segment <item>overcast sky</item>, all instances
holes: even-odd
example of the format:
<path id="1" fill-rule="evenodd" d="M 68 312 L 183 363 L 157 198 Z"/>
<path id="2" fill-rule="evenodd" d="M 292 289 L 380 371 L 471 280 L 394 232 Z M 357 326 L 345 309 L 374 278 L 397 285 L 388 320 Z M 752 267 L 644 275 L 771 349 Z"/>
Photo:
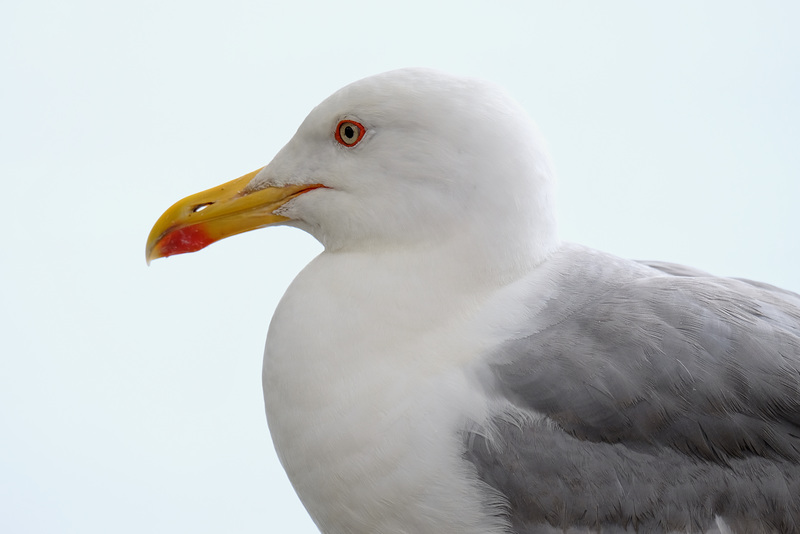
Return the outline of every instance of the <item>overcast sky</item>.
<path id="1" fill-rule="evenodd" d="M 0 532 L 19 533 L 316 532 L 276 460 L 264 418 L 260 375 L 264 338 L 274 306 L 293 277 L 322 248 L 297 229 L 272 228 L 231 238 L 198 253 L 144 264 L 144 240 L 157 217 L 177 199 L 264 166 L 291 136 L 309 110 L 340 86 L 368 75 L 403 66 L 425 66 L 490 79 L 506 87 L 536 119 L 551 148 L 560 177 L 559 201 L 563 238 L 628 257 L 683 262 L 718 274 L 754 278 L 800 292 L 800 125 L 800 4 L 793 2 L 564 2 L 500 1 L 308 2 L 30 1 L 9 0 L 0 9 L 0 175 L 3 187 L 0 309 Z"/>

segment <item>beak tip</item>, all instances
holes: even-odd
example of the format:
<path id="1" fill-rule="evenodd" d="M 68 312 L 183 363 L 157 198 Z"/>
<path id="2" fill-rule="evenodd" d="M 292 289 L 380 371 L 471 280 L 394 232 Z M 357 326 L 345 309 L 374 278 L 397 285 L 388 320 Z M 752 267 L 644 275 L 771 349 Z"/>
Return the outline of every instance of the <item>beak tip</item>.
<path id="1" fill-rule="evenodd" d="M 154 259 L 157 259 L 163 255 L 159 253 L 159 244 L 161 240 L 155 241 L 150 237 L 146 243 L 145 254 L 145 260 L 148 267 L 151 263 Z"/>

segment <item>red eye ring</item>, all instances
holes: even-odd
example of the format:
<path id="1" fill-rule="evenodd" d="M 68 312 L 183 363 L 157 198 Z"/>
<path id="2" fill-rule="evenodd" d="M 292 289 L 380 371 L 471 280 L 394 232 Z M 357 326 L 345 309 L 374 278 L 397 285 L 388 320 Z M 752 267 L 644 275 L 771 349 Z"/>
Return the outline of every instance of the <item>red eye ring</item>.
<path id="1" fill-rule="evenodd" d="M 335 139 L 341 144 L 346 147 L 353 147 L 362 139 L 366 132 L 366 128 L 361 124 L 352 120 L 341 120 L 337 125 L 335 131 Z"/>

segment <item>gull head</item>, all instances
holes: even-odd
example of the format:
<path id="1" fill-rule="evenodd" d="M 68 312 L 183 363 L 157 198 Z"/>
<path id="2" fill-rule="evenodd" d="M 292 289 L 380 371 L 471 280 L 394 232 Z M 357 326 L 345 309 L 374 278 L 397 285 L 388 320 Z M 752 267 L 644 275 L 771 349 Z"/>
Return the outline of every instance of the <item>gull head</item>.
<path id="1" fill-rule="evenodd" d="M 198 250 L 227 236 L 275 224 L 293 225 L 311 233 L 330 252 L 447 246 L 476 251 L 477 256 L 529 263 L 541 261 L 558 244 L 554 203 L 555 178 L 549 158 L 537 130 L 520 105 L 498 86 L 478 79 L 455 76 L 428 69 L 401 69 L 362 79 L 340 89 L 312 110 L 293 136 L 268 165 L 238 179 L 181 200 L 164 213 L 151 232 L 147 246 L 147 260 Z"/>

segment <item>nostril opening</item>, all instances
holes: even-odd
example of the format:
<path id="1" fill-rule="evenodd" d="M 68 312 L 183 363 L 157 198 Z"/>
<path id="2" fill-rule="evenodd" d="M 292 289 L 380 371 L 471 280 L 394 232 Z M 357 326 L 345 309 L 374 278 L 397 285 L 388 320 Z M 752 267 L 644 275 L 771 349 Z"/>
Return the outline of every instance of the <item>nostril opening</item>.
<path id="1" fill-rule="evenodd" d="M 210 202 L 206 203 L 200 204 L 194 207 L 192 211 L 193 213 L 197 213 L 205 209 L 211 205 L 213 204 L 213 202 Z"/>

